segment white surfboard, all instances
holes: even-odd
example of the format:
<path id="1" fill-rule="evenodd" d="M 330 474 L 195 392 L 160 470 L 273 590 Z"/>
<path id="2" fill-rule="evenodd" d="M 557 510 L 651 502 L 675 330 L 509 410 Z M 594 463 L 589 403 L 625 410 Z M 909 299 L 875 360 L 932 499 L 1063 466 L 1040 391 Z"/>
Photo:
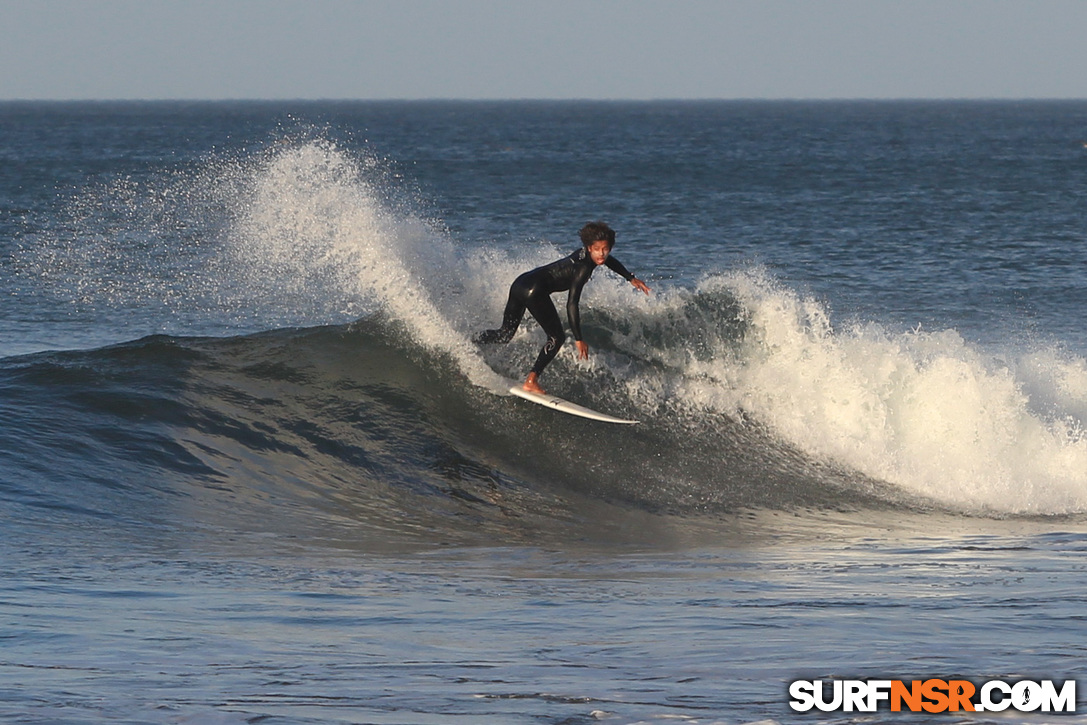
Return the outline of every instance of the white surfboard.
<path id="1" fill-rule="evenodd" d="M 565 413 L 597 421 L 620 424 L 635 424 L 639 421 L 618 418 L 584 407 L 550 394 L 541 394 L 529 392 L 523 389 L 522 385 L 512 382 L 509 393 L 534 403 L 555 409 Z"/>

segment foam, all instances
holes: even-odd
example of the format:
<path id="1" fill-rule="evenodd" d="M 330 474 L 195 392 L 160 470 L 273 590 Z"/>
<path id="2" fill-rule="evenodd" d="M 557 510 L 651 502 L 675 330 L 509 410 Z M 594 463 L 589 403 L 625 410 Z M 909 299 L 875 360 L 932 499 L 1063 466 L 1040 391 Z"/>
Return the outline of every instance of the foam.
<path id="1" fill-rule="evenodd" d="M 741 339 L 716 340 L 713 355 L 689 356 L 677 370 L 682 380 L 669 389 L 695 407 L 755 417 L 788 442 L 804 451 L 947 504 L 984 512 L 1061 513 L 1087 509 L 1087 441 L 1081 431 L 1087 404 L 1087 363 L 1078 359 L 1059 359 L 1051 353 L 1027 353 L 1020 374 L 1002 358 L 988 356 L 952 330 L 891 332 L 872 324 L 835 329 L 825 306 L 773 282 L 763 272 L 753 271 L 704 280 L 695 295 L 732 294 L 740 305 L 744 328 Z"/>

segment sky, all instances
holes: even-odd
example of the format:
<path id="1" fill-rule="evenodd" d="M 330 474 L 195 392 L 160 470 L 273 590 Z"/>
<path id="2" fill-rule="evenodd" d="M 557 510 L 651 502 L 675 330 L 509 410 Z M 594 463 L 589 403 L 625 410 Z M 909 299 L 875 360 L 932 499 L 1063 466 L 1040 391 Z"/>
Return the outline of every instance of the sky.
<path id="1" fill-rule="evenodd" d="M 0 0 L 0 99 L 690 99 L 1087 98 L 1087 0 L 374 0 Z"/>

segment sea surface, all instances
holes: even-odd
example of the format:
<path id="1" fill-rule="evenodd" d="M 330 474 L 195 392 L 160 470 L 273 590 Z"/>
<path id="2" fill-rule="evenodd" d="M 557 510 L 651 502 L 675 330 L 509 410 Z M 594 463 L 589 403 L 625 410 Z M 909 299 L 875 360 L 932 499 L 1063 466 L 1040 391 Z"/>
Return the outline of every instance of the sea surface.
<path id="1" fill-rule="evenodd" d="M 526 102 L 0 103 L 0 720 L 6 723 L 534 723 L 1087 723 L 1087 102 Z M 530 319 L 508 346 L 474 346 L 472 333 L 497 325 L 514 276 L 577 249 L 579 227 L 600 218 L 618 230 L 614 255 L 653 289 L 649 297 L 600 268 L 581 299 L 588 361 L 566 346 L 541 380 L 552 393 L 641 423 L 617 427 L 574 418 L 503 394 L 503 379 L 524 377 L 544 338 Z M 809 679 L 1079 680 L 1078 713 L 795 712 L 788 683 Z"/>

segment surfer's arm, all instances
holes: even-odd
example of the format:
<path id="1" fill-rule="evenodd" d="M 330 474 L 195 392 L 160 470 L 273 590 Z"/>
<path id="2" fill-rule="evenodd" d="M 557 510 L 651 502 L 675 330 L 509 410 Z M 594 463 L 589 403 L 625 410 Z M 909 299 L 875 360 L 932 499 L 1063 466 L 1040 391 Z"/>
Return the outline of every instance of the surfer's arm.
<path id="1" fill-rule="evenodd" d="M 582 340 L 582 336 L 580 324 L 580 319 L 579 304 L 583 283 L 579 281 L 572 286 L 569 292 L 566 306 L 568 321 L 575 340 L 580 343 Z"/>
<path id="2" fill-rule="evenodd" d="M 586 268 L 588 272 L 580 275 L 574 280 L 569 292 L 567 302 L 567 314 L 570 327 L 574 337 L 579 359 L 584 359 L 588 358 L 588 347 L 582 338 L 580 323 L 579 303 L 582 290 L 591 273 L 592 268 Z"/>
<path id="3" fill-rule="evenodd" d="M 623 264 L 613 257 L 609 256 L 604 263 L 607 267 L 621 276 L 630 283 L 637 289 L 648 295 L 651 289 L 641 280 L 628 271 Z"/>

